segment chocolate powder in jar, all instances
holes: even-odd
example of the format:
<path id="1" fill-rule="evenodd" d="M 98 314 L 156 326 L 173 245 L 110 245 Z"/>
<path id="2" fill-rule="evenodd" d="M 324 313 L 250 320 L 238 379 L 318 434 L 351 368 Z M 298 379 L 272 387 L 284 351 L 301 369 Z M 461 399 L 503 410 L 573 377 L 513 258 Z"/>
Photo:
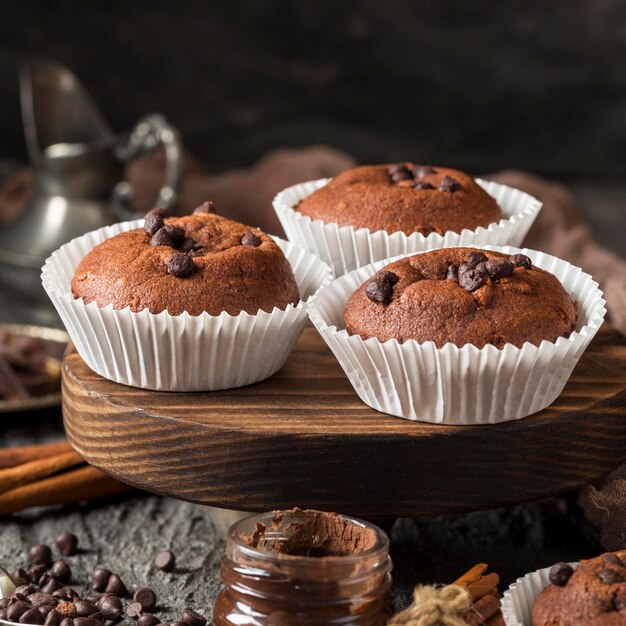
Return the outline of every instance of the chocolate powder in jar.
<path id="1" fill-rule="evenodd" d="M 276 511 L 270 528 L 258 522 L 255 529 L 249 536 L 242 538 L 249 546 L 262 551 L 294 556 L 318 557 L 346 556 L 364 553 L 374 548 L 377 542 L 377 535 L 374 529 L 360 526 L 336 513 L 332 513 L 294 508 L 288 511 Z M 288 523 L 282 525 L 286 518 Z"/>

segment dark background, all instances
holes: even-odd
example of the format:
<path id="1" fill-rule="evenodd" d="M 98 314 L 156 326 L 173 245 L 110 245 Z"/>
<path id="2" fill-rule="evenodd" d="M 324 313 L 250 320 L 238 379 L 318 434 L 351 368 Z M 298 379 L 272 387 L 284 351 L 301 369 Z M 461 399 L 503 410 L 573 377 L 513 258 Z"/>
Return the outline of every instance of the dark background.
<path id="1" fill-rule="evenodd" d="M 326 143 L 348 151 L 364 163 L 409 158 L 453 165 L 475 172 L 518 166 L 557 178 L 585 177 L 618 178 L 626 171 L 626 2 L 611 0 L 441 1 L 289 1 L 159 2 L 152 0 L 92 2 L 66 0 L 47 2 L 3 2 L 0 11 L 0 157 L 24 158 L 15 65 L 22 54 L 46 55 L 72 67 L 96 99 L 113 128 L 126 131 L 144 113 L 160 109 L 181 131 L 185 143 L 204 163 L 217 170 L 250 163 L 275 146 Z"/>

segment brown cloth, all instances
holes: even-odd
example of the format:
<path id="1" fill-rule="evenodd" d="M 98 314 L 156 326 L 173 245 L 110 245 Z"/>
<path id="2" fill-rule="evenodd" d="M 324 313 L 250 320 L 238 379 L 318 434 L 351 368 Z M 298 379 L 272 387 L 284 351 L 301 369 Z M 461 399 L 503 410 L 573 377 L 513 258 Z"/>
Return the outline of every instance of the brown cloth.
<path id="1" fill-rule="evenodd" d="M 349 155 L 324 146 L 315 146 L 301 149 L 279 149 L 268 154 L 252 167 L 215 174 L 209 173 L 190 156 L 186 156 L 178 207 L 183 214 L 208 199 L 213 200 L 222 214 L 272 233 L 283 234 L 271 206 L 273 196 L 284 187 L 307 180 L 331 176 L 356 164 Z M 626 335 L 626 261 L 598 245 L 581 216 L 574 196 L 562 185 L 525 172 L 505 171 L 492 175 L 491 179 L 523 190 L 540 199 L 544 206 L 524 243 L 527 247 L 547 252 L 581 267 L 598 281 L 607 301 L 608 319 L 618 329 Z M 589 519 L 600 527 L 602 541 L 607 549 L 613 550 L 626 548 L 626 464 L 599 483 L 582 488 L 579 500 Z M 144 211 L 150 208 L 163 179 L 164 156 L 157 152 L 135 160 L 127 169 L 126 176 L 135 188 L 134 204 L 137 210 Z M 17 214 L 32 191 L 33 177 L 29 170 L 23 170 L 0 186 L 0 225 Z"/>

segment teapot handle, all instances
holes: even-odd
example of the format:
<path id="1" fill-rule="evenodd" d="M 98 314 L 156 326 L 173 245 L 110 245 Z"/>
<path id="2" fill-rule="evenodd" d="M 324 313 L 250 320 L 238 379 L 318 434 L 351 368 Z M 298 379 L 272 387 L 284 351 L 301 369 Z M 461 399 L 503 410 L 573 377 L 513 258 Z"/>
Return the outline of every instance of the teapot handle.
<path id="1" fill-rule="evenodd" d="M 182 166 L 182 145 L 178 131 L 168 123 L 164 116 L 158 113 L 152 113 L 140 119 L 131 132 L 125 144 L 119 145 L 116 150 L 116 157 L 125 162 L 160 146 L 164 146 L 166 158 L 165 179 L 159 193 L 158 198 L 154 206 L 169 209 L 174 206 L 177 198 Z M 136 219 L 137 215 L 130 210 L 130 203 L 133 193 L 132 185 L 124 181 L 116 185 L 112 193 L 112 204 L 115 213 L 121 220 Z"/>

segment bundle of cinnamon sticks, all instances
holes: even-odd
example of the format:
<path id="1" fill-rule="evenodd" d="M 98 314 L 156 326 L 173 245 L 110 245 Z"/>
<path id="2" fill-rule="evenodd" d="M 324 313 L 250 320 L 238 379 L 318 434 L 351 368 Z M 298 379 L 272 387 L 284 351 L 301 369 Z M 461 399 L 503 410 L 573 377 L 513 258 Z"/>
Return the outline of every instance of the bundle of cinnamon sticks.
<path id="1" fill-rule="evenodd" d="M 464 620 L 471 626 L 506 626 L 500 608 L 500 601 L 497 587 L 499 583 L 499 577 L 497 573 L 487 573 L 488 565 L 483 563 L 479 563 L 452 583 L 464 587 L 469 591 L 473 603 L 472 610 L 464 616 Z"/>
<path id="2" fill-rule="evenodd" d="M 58 504 L 64 504 L 97 499 L 130 491 L 132 488 L 108 476 L 87 464 L 84 460 L 66 441 L 62 442 L 13 448 L 0 449 L 0 517 L 31 507 Z"/>

